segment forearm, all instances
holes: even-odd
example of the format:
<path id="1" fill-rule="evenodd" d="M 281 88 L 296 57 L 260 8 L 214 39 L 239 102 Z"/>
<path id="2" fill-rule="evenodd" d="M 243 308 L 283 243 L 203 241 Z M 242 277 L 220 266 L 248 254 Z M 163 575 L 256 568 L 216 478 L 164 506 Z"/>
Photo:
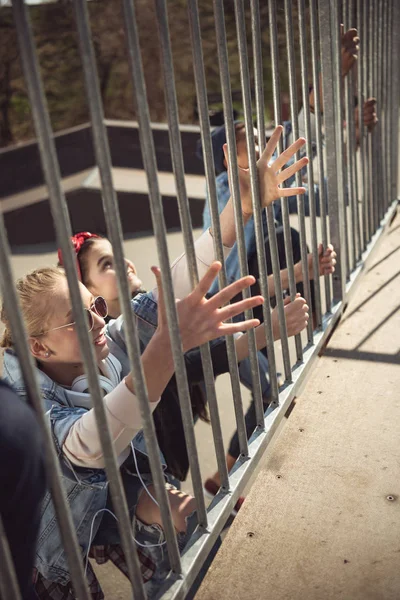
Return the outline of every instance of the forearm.
<path id="1" fill-rule="evenodd" d="M 234 210 L 232 198 L 230 198 L 220 216 L 220 222 L 222 241 L 225 246 L 231 248 L 234 244 L 236 240 L 236 228 L 235 223 Z M 242 213 L 244 226 L 248 222 L 252 215 L 247 213 Z"/>
<path id="2" fill-rule="evenodd" d="M 235 339 L 235 343 L 237 359 L 238 363 L 245 359 L 249 356 L 249 339 L 248 332 Z M 263 322 L 259 326 L 254 329 L 255 333 L 256 345 L 257 350 L 260 350 L 266 347 L 267 343 L 267 338 L 265 332 L 265 326 Z M 280 338 L 279 326 L 273 321 L 273 336 L 274 342 Z"/>
<path id="3" fill-rule="evenodd" d="M 176 298 L 183 298 L 190 294 L 193 288 L 191 284 L 190 272 L 188 267 L 186 254 L 184 252 L 171 266 L 171 271 L 174 293 Z M 203 277 L 215 259 L 214 245 L 212 237 L 208 229 L 195 241 L 195 249 L 199 280 Z M 228 258 L 232 245 L 227 245 L 223 237 L 224 253 L 224 259 Z M 158 301 L 158 291 L 155 287 L 152 291 L 153 298 Z"/>
<path id="4" fill-rule="evenodd" d="M 142 422 L 139 404 L 135 391 L 131 373 L 104 399 L 104 402 L 112 441 L 118 458 L 128 448 L 131 441 L 142 428 Z M 91 409 L 71 426 L 63 446 L 64 453 L 73 464 L 84 467 L 95 468 L 104 468 L 105 462 L 97 426 L 94 409 Z M 150 406 L 152 412 L 156 407 L 161 395 L 173 374 L 174 370 L 168 335 L 162 335 L 156 333 L 143 353 L 142 358 L 143 371 L 147 386 Z"/>

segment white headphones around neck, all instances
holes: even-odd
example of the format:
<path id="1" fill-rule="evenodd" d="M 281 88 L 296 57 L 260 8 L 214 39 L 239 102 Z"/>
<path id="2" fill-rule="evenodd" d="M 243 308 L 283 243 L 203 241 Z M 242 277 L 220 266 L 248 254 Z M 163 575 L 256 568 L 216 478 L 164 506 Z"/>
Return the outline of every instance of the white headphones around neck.
<path id="1" fill-rule="evenodd" d="M 71 387 L 71 391 L 78 393 L 89 393 L 89 389 L 88 380 L 86 375 L 81 375 L 73 380 Z M 100 386 L 105 395 L 106 395 L 113 391 L 115 386 L 110 379 L 102 375 L 99 375 L 98 378 Z"/>

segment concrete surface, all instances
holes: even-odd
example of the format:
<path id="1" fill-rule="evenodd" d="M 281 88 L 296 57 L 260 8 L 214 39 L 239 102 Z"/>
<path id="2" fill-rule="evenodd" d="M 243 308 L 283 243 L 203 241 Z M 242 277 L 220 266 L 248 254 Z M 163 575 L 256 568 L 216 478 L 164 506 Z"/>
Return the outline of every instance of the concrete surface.
<path id="1" fill-rule="evenodd" d="M 372 255 L 359 286 L 323 355 L 319 360 L 269 458 L 262 466 L 244 505 L 229 532 L 197 595 L 196 600 L 254 599 L 283 600 L 312 600 L 344 598 L 350 600 L 400 599 L 400 296 L 399 292 L 400 220 L 399 214 Z"/>

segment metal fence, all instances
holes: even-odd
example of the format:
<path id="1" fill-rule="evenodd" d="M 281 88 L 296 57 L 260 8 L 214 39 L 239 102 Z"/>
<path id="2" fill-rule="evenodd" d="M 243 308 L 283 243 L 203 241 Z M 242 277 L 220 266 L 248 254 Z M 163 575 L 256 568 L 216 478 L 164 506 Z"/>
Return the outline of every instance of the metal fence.
<path id="1" fill-rule="evenodd" d="M 399 76 L 396 69 L 400 48 L 400 4 L 395 0 L 302 0 L 268 1 L 269 28 L 275 124 L 281 123 L 277 12 L 284 13 L 292 129 L 295 140 L 304 127 L 308 156 L 316 155 L 306 168 L 311 212 L 307 218 L 303 196 L 296 197 L 306 300 L 312 303 L 307 243 L 311 249 L 314 274 L 318 271 L 317 233 L 320 228 L 323 246 L 332 242 L 338 254 L 337 272 L 320 286 L 319 277 L 314 277 L 315 330 L 311 319 L 305 336 L 295 336 L 295 361 L 291 357 L 286 328 L 273 207 L 267 207 L 268 230 L 282 344 L 285 384 L 278 390 L 276 357 L 272 334 L 270 302 L 265 302 L 263 308 L 272 392 L 271 403 L 264 414 L 254 333 L 248 338 L 258 427 L 247 440 L 234 339 L 227 339 L 230 374 L 241 455 L 230 474 L 227 469 L 209 345 L 200 348 L 221 487 L 213 503 L 206 509 L 185 364 L 181 346 L 151 126 L 142 65 L 134 0 L 123 0 L 126 43 L 140 129 L 141 149 L 148 182 L 150 206 L 162 278 L 176 377 L 199 525 L 182 553 L 179 549 L 169 507 L 152 415 L 149 406 L 135 319 L 132 313 L 122 245 L 122 233 L 100 93 L 86 0 L 73 0 L 97 163 L 101 176 L 104 209 L 115 257 L 128 349 L 151 467 L 161 512 L 171 570 L 158 596 L 165 598 L 184 598 L 224 526 L 235 503 L 277 429 L 340 314 L 365 259 L 393 211 L 397 198 Z M 23 0 L 12 0 L 12 5 L 23 68 L 59 245 L 62 250 L 75 319 L 105 459 L 106 470 L 135 600 L 146 597 L 125 497 L 106 416 L 93 349 L 87 330 L 76 272 L 75 257 L 69 241 L 71 226 L 60 179 L 60 174 L 27 6 Z M 45 416 L 14 283 L 6 231 L 0 215 L 0 277 L 1 287 L 24 377 L 44 435 L 50 488 L 77 598 L 91 598 L 85 578 L 83 560 L 62 486 L 58 460 Z M 261 292 L 265 298 L 269 297 L 253 125 L 254 112 L 261 151 L 265 144 L 263 62 L 266 57 L 262 42 L 259 0 L 235 0 L 234 4 L 255 227 Z M 184 242 L 192 287 L 199 281 L 186 188 L 166 0 L 155 0 L 171 149 Z M 198 1 L 187 0 L 201 137 L 204 150 L 206 180 L 210 201 L 215 257 L 224 264 L 224 252 L 220 230 Z M 240 198 L 227 41 L 223 0 L 213 0 L 216 40 L 229 158 L 241 274 L 248 272 Z M 357 65 L 345 79 L 341 71 L 341 24 L 359 29 L 360 47 Z M 21 598 L 0 522 L 0 588 L 3 599 Z M 293 300 L 296 291 L 287 197 L 281 199 L 290 293 Z M 368 97 L 376 96 L 379 122 L 371 133 L 363 123 L 362 111 Z M 254 89 L 252 94 L 245 9 L 249 3 L 251 14 L 252 61 L 254 68 Z M 301 86 L 296 81 L 296 57 L 301 57 Z M 296 91 L 301 87 L 303 115 L 299 124 L 299 101 Z M 314 180 L 318 181 L 320 218 L 317 214 Z M 313 113 L 309 104 L 309 84 L 315 89 Z M 356 128 L 354 98 L 358 98 L 359 124 Z M 220 286 L 227 286 L 224 268 L 219 275 Z M 321 77 L 323 94 L 317 93 Z M 297 15 L 296 36 L 293 7 Z M 298 173 L 296 185 L 303 183 Z"/>

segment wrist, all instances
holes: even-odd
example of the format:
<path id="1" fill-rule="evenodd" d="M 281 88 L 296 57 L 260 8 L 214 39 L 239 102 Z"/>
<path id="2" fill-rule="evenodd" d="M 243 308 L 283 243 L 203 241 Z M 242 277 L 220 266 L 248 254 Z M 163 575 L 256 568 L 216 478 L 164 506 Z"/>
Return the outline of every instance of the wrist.
<path id="1" fill-rule="evenodd" d="M 299 262 L 294 265 L 294 269 L 295 279 L 296 283 L 297 283 L 301 282 L 303 278 L 302 271 L 302 267 L 301 262 Z"/>

